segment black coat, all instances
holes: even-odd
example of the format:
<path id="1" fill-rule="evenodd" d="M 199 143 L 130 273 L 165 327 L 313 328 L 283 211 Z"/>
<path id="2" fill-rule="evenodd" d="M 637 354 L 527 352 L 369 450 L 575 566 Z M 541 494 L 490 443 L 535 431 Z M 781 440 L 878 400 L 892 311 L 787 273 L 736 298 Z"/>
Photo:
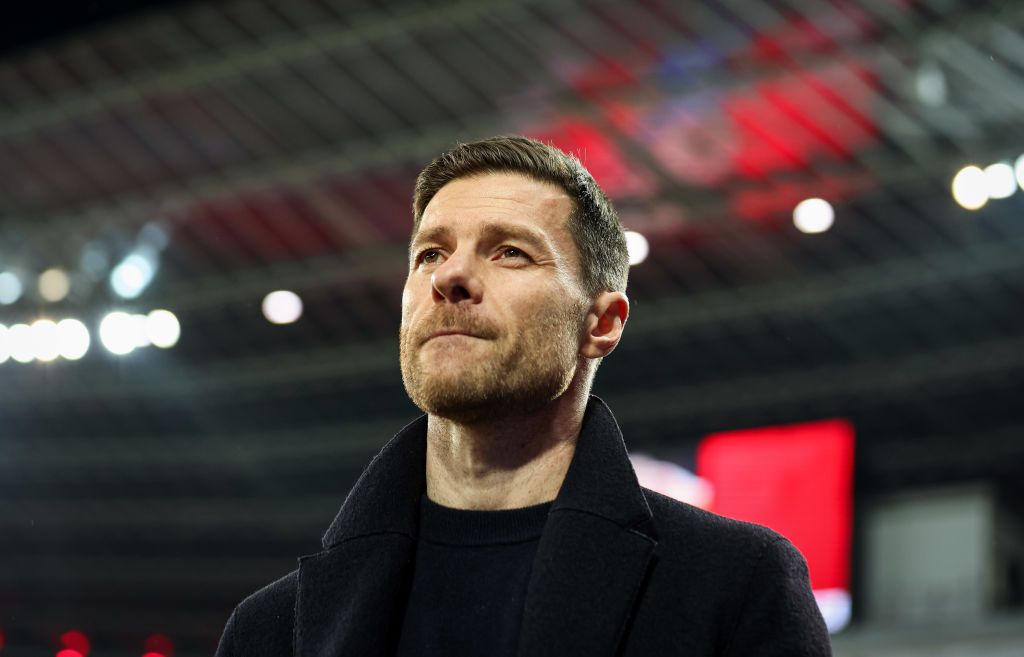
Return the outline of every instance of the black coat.
<path id="1" fill-rule="evenodd" d="M 591 397 L 571 465 L 553 504 L 540 541 L 528 587 L 519 645 L 521 657 L 587 657 L 820 656 L 831 655 L 829 637 L 810 590 L 805 561 L 787 540 L 766 528 L 717 516 L 639 486 L 615 419 L 603 401 Z M 397 642 L 415 558 L 419 498 L 425 487 L 426 417 L 422 417 L 401 430 L 370 463 L 349 494 L 322 541 L 326 550 L 300 559 L 298 569 L 245 599 L 230 617 L 218 648 L 217 657 L 320 657 L 392 655 Z"/>

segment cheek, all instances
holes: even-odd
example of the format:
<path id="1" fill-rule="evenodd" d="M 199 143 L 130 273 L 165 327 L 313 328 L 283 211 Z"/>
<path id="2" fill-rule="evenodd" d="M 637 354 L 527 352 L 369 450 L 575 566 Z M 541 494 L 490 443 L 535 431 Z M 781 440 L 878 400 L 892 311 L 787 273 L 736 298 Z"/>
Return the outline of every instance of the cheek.
<path id="1" fill-rule="evenodd" d="M 411 291 L 408 283 L 403 290 L 401 301 L 401 324 L 404 328 L 408 325 L 412 311 L 413 301 L 414 296 Z"/>
<path id="2" fill-rule="evenodd" d="M 520 330 L 531 330 L 550 331 L 551 327 L 563 323 L 569 301 L 565 291 L 556 286 L 543 286 L 538 285 L 518 299 L 515 307 L 519 310 L 516 314 L 516 323 L 520 325 Z"/>

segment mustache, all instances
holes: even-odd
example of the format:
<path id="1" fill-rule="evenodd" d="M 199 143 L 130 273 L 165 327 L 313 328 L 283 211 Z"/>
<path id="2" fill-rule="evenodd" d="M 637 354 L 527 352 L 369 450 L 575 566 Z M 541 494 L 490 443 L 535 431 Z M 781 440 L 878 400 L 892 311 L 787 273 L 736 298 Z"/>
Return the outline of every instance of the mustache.
<path id="1" fill-rule="evenodd" d="M 437 312 L 422 319 L 415 328 L 414 335 L 414 342 L 420 346 L 439 331 L 455 331 L 485 339 L 493 339 L 499 336 L 499 330 L 490 322 L 470 312 L 446 310 Z"/>

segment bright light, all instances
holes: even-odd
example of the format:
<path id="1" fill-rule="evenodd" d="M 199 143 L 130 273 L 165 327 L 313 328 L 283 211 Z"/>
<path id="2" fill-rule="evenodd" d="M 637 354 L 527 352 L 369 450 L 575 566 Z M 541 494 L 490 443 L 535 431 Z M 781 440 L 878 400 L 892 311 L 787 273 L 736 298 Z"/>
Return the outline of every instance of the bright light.
<path id="1" fill-rule="evenodd" d="M 68 360 L 77 360 L 83 357 L 88 351 L 91 341 L 88 330 L 82 322 L 76 319 L 64 319 L 57 323 L 56 327 L 59 355 Z"/>
<path id="2" fill-rule="evenodd" d="M 55 322 L 47 319 L 39 319 L 30 326 L 31 332 L 31 340 L 34 358 L 42 362 L 50 362 L 56 359 L 59 355 L 59 348 L 57 340 L 57 326 Z"/>
<path id="3" fill-rule="evenodd" d="M 110 281 L 111 286 L 116 293 L 123 298 L 130 299 L 138 297 L 151 281 L 156 271 L 155 259 L 147 254 L 139 251 L 128 256 L 111 272 Z"/>
<path id="4" fill-rule="evenodd" d="M 23 291 L 23 287 L 18 277 L 12 272 L 5 271 L 0 274 L 0 304 L 8 305 L 17 301 L 20 297 Z"/>
<path id="5" fill-rule="evenodd" d="M 137 242 L 157 252 L 161 251 L 166 248 L 169 242 L 169 236 L 166 228 L 160 224 L 155 222 L 151 222 L 142 227 L 138 235 Z"/>
<path id="6" fill-rule="evenodd" d="M 987 179 L 985 173 L 979 167 L 972 165 L 963 168 L 957 173 L 952 182 L 952 194 L 957 203 L 969 210 L 978 210 L 988 202 Z"/>
<path id="7" fill-rule="evenodd" d="M 30 326 L 23 324 L 16 324 L 10 327 L 7 336 L 9 345 L 10 357 L 21 363 L 30 363 L 35 357 L 32 332 Z"/>
<path id="8" fill-rule="evenodd" d="M 1014 170 L 1013 166 L 1005 162 L 1001 162 L 986 167 L 984 171 L 985 177 L 985 186 L 988 197 L 992 199 L 1004 199 L 1013 195 L 1017 188 L 1017 182 L 1015 178 Z"/>
<path id="9" fill-rule="evenodd" d="M 10 357 L 10 348 L 8 335 L 9 331 L 7 327 L 1 324 L 0 325 L 0 364 L 6 362 Z"/>
<path id="10" fill-rule="evenodd" d="M 82 653 L 77 650 L 66 648 L 61 650 L 56 653 L 56 657 L 85 657 Z"/>
<path id="11" fill-rule="evenodd" d="M 144 334 L 140 335 L 140 328 L 145 324 L 138 321 L 137 317 L 124 312 L 117 311 L 107 314 L 101 322 L 99 330 L 100 340 L 106 349 L 113 354 L 120 355 L 128 354 L 140 345 L 140 341 L 145 339 Z"/>
<path id="12" fill-rule="evenodd" d="M 91 649 L 91 642 L 85 634 L 77 630 L 71 630 L 64 632 L 61 636 L 61 643 L 66 650 L 83 656 L 88 655 Z"/>
<path id="13" fill-rule="evenodd" d="M 38 279 L 38 287 L 40 295 L 45 301 L 52 302 L 56 302 L 60 301 L 66 297 L 70 288 L 70 280 L 63 270 L 56 268 L 52 268 L 43 272 Z"/>
<path id="14" fill-rule="evenodd" d="M 947 97 L 947 88 L 946 77 L 942 69 L 936 64 L 932 62 L 927 62 L 918 69 L 915 82 L 918 98 L 924 103 L 933 107 L 945 105 Z"/>
<path id="15" fill-rule="evenodd" d="M 146 638 L 144 642 L 144 649 L 146 652 L 143 657 L 151 656 L 162 657 L 172 655 L 174 651 L 174 646 L 172 640 L 167 635 L 161 634 L 153 634 Z"/>
<path id="16" fill-rule="evenodd" d="M 1024 155 L 1022 155 L 1016 159 L 1014 167 L 1015 171 L 1015 177 L 1018 184 L 1024 191 Z"/>
<path id="17" fill-rule="evenodd" d="M 262 311 L 267 320 L 275 324 L 288 324 L 296 321 L 302 316 L 303 305 L 300 297 L 292 291 L 280 290 L 269 293 L 262 302 Z"/>
<path id="18" fill-rule="evenodd" d="M 146 319 L 145 332 L 150 342 L 160 348 L 170 348 L 176 344 L 180 336 L 180 323 L 174 314 L 169 311 L 160 309 L 151 311 Z"/>
<path id="19" fill-rule="evenodd" d="M 796 206 L 793 212 L 793 221 L 797 229 L 806 234 L 815 234 L 827 231 L 834 224 L 834 209 L 826 200 L 819 198 L 810 198 L 802 201 Z"/>
<path id="20" fill-rule="evenodd" d="M 132 314 L 130 317 L 132 328 L 132 332 L 135 337 L 135 344 L 136 348 L 140 348 L 150 346 L 151 342 L 146 329 L 147 319 L 146 315 L 138 314 Z"/>
<path id="21" fill-rule="evenodd" d="M 625 236 L 629 261 L 630 266 L 638 265 L 643 262 L 649 254 L 649 244 L 647 239 L 640 233 L 633 231 L 625 231 Z"/>

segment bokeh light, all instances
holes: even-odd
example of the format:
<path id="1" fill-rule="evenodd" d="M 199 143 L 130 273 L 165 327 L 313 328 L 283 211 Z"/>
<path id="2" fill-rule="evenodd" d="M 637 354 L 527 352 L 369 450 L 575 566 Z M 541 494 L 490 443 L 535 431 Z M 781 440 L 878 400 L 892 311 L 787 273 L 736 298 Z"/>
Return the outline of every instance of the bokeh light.
<path id="1" fill-rule="evenodd" d="M 649 243 L 645 236 L 635 231 L 625 231 L 625 236 L 630 266 L 638 265 L 643 262 L 649 254 Z"/>
<path id="2" fill-rule="evenodd" d="M 9 329 L 4 325 L 0 323 L 0 365 L 10 359 L 10 348 L 8 338 Z"/>
<path id="3" fill-rule="evenodd" d="M 140 345 L 139 322 L 130 314 L 119 311 L 115 311 L 106 315 L 100 323 L 99 332 L 100 341 L 109 352 L 118 355 L 124 355 L 131 352 Z"/>
<path id="4" fill-rule="evenodd" d="M 31 336 L 32 352 L 35 359 L 41 362 L 50 362 L 59 357 L 58 333 L 56 323 L 48 319 L 41 319 L 36 321 L 30 326 Z"/>
<path id="5" fill-rule="evenodd" d="M 0 304 L 7 305 L 14 303 L 22 296 L 23 288 L 21 281 L 15 273 L 8 271 L 0 273 Z"/>
<path id="6" fill-rule="evenodd" d="M 8 334 L 8 339 L 10 354 L 11 358 L 21 363 L 28 363 L 35 359 L 32 331 L 30 327 L 25 324 L 15 324 L 9 328 Z"/>
<path id="7" fill-rule="evenodd" d="M 934 62 L 925 62 L 919 68 L 915 77 L 915 84 L 917 95 L 920 101 L 928 106 L 937 107 L 944 105 L 947 100 L 948 91 L 946 77 L 942 68 Z"/>
<path id="8" fill-rule="evenodd" d="M 1021 155 L 1016 159 L 1014 167 L 1015 177 L 1019 187 L 1024 191 L 1024 155 Z"/>
<path id="9" fill-rule="evenodd" d="M 58 268 L 50 268 L 45 271 L 39 276 L 38 283 L 38 290 L 41 298 L 49 302 L 57 302 L 63 300 L 67 295 L 70 289 L 70 280 L 65 272 Z"/>
<path id="10" fill-rule="evenodd" d="M 834 209 L 826 200 L 819 198 L 810 198 L 802 201 L 796 206 L 793 212 L 793 222 L 797 229 L 806 234 L 815 234 L 827 231 L 834 224 Z"/>
<path id="11" fill-rule="evenodd" d="M 56 326 L 56 337 L 60 356 L 68 360 L 79 360 L 87 353 L 91 343 L 90 335 L 86 326 L 79 320 L 70 318 L 61 320 Z"/>
<path id="12" fill-rule="evenodd" d="M 63 633 L 60 638 L 62 646 L 67 650 L 74 652 L 83 656 L 87 656 L 91 649 L 91 643 L 89 639 L 83 632 L 76 630 L 70 630 Z"/>
<path id="13" fill-rule="evenodd" d="M 144 642 L 144 649 L 147 653 L 142 657 L 172 657 L 174 652 L 174 646 L 172 640 L 167 635 L 158 633 L 148 636 Z"/>
<path id="14" fill-rule="evenodd" d="M 964 208 L 970 210 L 977 210 L 984 206 L 989 199 L 985 172 L 977 166 L 971 165 L 961 169 L 952 180 L 952 193 L 955 201 Z"/>
<path id="15" fill-rule="evenodd" d="M 296 293 L 285 290 L 280 290 L 269 293 L 263 300 L 262 309 L 265 319 L 275 324 L 287 324 L 295 322 L 301 317 L 303 310 L 302 300 Z"/>
<path id="16" fill-rule="evenodd" d="M 985 189 L 988 197 L 992 199 L 1004 199 L 1013 195 L 1017 188 L 1017 183 L 1013 166 L 1008 163 L 1002 162 L 990 165 L 984 169 L 985 179 Z"/>
<path id="17" fill-rule="evenodd" d="M 147 330 L 147 316 L 142 314 L 130 314 L 131 331 L 134 336 L 136 349 L 152 345 Z"/>
<path id="18" fill-rule="evenodd" d="M 156 271 L 155 257 L 143 252 L 137 252 L 131 254 L 115 267 L 110 276 L 110 284 L 115 293 L 126 299 L 132 299 L 138 297 L 151 281 Z"/>
<path id="19" fill-rule="evenodd" d="M 180 336 L 180 323 L 174 314 L 167 310 L 159 309 L 150 312 L 147 317 L 144 330 L 148 340 L 153 345 L 160 348 L 171 348 L 177 343 Z"/>

